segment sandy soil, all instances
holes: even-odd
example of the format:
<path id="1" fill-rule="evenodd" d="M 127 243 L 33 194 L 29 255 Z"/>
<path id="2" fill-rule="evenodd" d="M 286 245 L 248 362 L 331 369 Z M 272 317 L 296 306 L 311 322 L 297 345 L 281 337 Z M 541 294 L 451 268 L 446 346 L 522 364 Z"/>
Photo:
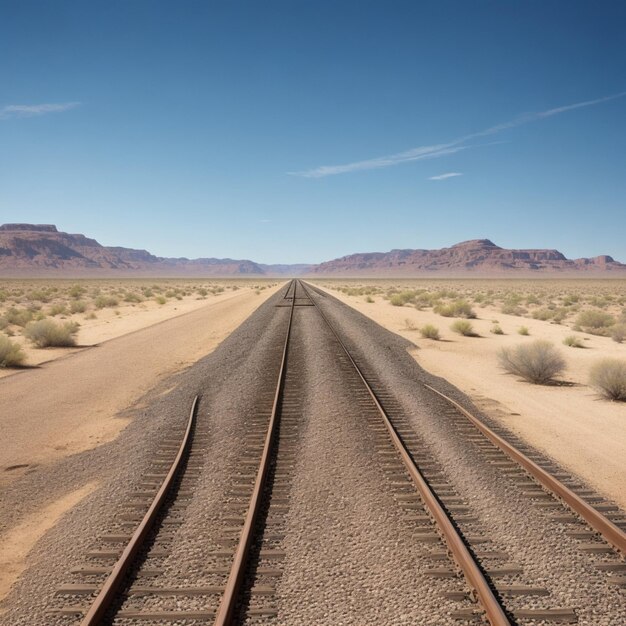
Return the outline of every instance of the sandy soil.
<path id="1" fill-rule="evenodd" d="M 479 319 L 471 321 L 480 338 L 462 337 L 448 329 L 454 320 L 426 311 L 419 311 L 410 306 L 396 307 L 379 297 L 374 297 L 375 303 L 366 303 L 364 296 L 348 296 L 337 291 L 325 289 L 331 294 L 388 329 L 410 340 L 419 347 L 412 353 L 417 362 L 429 372 L 445 378 L 464 392 L 486 413 L 584 479 L 598 490 L 626 508 L 626 404 L 605 401 L 586 384 L 589 369 L 594 362 L 606 356 L 626 359 L 626 345 L 620 345 L 607 338 L 572 332 L 569 327 L 542 321 L 503 314 L 492 309 L 475 307 Z M 568 363 L 568 370 L 563 378 L 570 386 L 541 386 L 528 384 L 502 371 L 497 365 L 497 353 L 500 348 L 530 341 L 536 338 L 548 339 L 559 346 Z M 424 340 L 416 329 L 429 322 L 440 329 L 442 341 Z M 584 341 L 585 349 L 562 346 L 563 339 L 573 333 Z M 492 320 L 497 320 L 506 335 L 491 335 Z M 526 326 L 531 333 L 528 337 L 517 334 L 519 326 Z"/>
<path id="2" fill-rule="evenodd" d="M 41 537 L 56 524 L 63 514 L 96 489 L 97 483 L 89 483 L 69 493 L 64 496 L 25 518 L 20 525 L 11 529 L 0 538 L 0 599 L 4 598 L 12 585 L 25 568 L 27 554 Z"/>
<path id="3" fill-rule="evenodd" d="M 186 297 L 181 300 L 172 299 L 161 305 L 152 300 L 147 300 L 138 304 L 122 304 L 114 309 L 106 308 L 96 311 L 97 319 L 90 319 L 86 314 L 76 314 L 66 318 L 80 323 L 80 329 L 76 336 L 77 348 L 56 348 L 36 349 L 22 335 L 17 335 L 11 339 L 20 345 L 25 353 L 27 366 L 36 366 L 100 344 L 109 340 L 177 316 L 206 307 L 208 303 L 213 304 L 227 300 L 243 292 L 250 292 L 250 287 L 242 287 L 240 292 L 226 292 L 201 299 L 196 296 Z M 0 368 L 0 378 L 14 374 L 20 370 Z"/>
<path id="4" fill-rule="evenodd" d="M 88 449 L 115 438 L 133 416 L 129 413 L 117 415 L 155 386 L 158 380 L 192 363 L 210 352 L 279 287 L 256 294 L 249 289 L 227 294 L 205 302 L 196 310 L 101 343 L 94 347 L 48 363 L 40 368 L 25 370 L 0 380 L 0 425 L 3 435 L 0 451 L 0 485 L 36 465 Z M 126 331 L 140 324 L 139 320 L 128 319 L 109 332 L 120 333 L 125 326 Z M 108 330 L 96 327 L 90 330 L 93 336 L 105 337 Z M 152 317 L 145 316 L 140 322 L 153 321 L 165 312 L 153 312 Z"/>

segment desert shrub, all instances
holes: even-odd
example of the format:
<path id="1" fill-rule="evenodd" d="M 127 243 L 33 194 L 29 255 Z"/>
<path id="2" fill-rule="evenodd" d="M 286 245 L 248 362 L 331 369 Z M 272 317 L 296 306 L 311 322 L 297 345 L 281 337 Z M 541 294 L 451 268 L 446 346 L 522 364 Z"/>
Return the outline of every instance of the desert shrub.
<path id="1" fill-rule="evenodd" d="M 501 313 L 505 314 L 517 316 L 522 316 L 527 313 L 527 310 L 520 306 L 516 304 L 510 303 L 505 303 L 501 308 Z"/>
<path id="2" fill-rule="evenodd" d="M 497 335 L 503 335 L 504 333 L 501 327 L 497 324 L 496 323 L 490 330 L 490 332 Z"/>
<path id="3" fill-rule="evenodd" d="M 439 340 L 440 336 L 439 331 L 437 327 L 431 324 L 426 324 L 420 329 L 421 337 L 434 340 Z"/>
<path id="4" fill-rule="evenodd" d="M 532 316 L 535 320 L 536 319 L 543 321 L 547 321 L 553 317 L 553 311 L 547 308 L 541 308 L 533 311 Z"/>
<path id="5" fill-rule="evenodd" d="M 109 295 L 99 295 L 94 302 L 96 308 L 101 309 L 108 307 L 115 307 L 120 303 L 116 297 Z"/>
<path id="6" fill-rule="evenodd" d="M 413 301 L 416 295 L 415 291 L 407 290 L 399 293 L 393 294 L 390 298 L 390 303 L 394 306 L 403 306 L 409 302 Z"/>
<path id="7" fill-rule="evenodd" d="M 536 384 L 546 384 L 565 369 L 566 364 L 562 356 L 552 343 L 544 340 L 536 340 L 531 343 L 501 349 L 498 355 L 500 366 L 510 373 L 520 376 L 529 382 Z"/>
<path id="8" fill-rule="evenodd" d="M 23 363 L 25 356 L 20 346 L 12 341 L 7 337 L 3 335 L 0 335 L 0 368 L 13 367 L 17 366 Z"/>
<path id="9" fill-rule="evenodd" d="M 559 324 L 565 320 L 568 316 L 569 315 L 569 311 L 567 309 L 563 308 L 556 308 L 553 312 L 552 318 L 554 322 L 559 323 Z"/>
<path id="10" fill-rule="evenodd" d="M 69 290 L 69 296 L 76 299 L 85 294 L 87 290 L 83 287 L 79 285 L 73 285 Z"/>
<path id="11" fill-rule="evenodd" d="M 53 304 L 48 311 L 48 315 L 52 316 L 53 317 L 59 315 L 64 315 L 68 313 L 68 310 L 64 304 Z"/>
<path id="12" fill-rule="evenodd" d="M 601 392 L 608 399 L 620 401 L 626 401 L 626 361 L 621 361 L 617 359 L 606 358 L 598 362 L 591 368 L 589 380 L 590 384 Z"/>
<path id="13" fill-rule="evenodd" d="M 524 326 L 520 326 L 522 327 L 519 327 L 517 333 L 523 336 L 528 336 L 530 333 L 528 327 Z"/>
<path id="14" fill-rule="evenodd" d="M 37 348 L 54 347 L 66 347 L 75 345 L 75 340 L 74 336 L 78 330 L 78 324 L 71 322 L 61 324 L 50 320 L 42 320 L 29 323 L 25 328 L 23 333 Z"/>
<path id="15" fill-rule="evenodd" d="M 570 347 L 581 348 L 585 347 L 584 346 L 580 339 L 574 335 L 570 335 L 566 337 L 565 337 L 563 341 L 563 344 Z"/>
<path id="16" fill-rule="evenodd" d="M 32 300 L 41 302 L 46 303 L 50 301 L 50 295 L 46 291 L 42 290 L 34 290 L 29 293 L 29 298 Z"/>
<path id="17" fill-rule="evenodd" d="M 469 321 L 465 320 L 457 320 L 450 327 L 452 331 L 462 335 L 470 337 L 475 335 L 472 325 Z"/>
<path id="18" fill-rule="evenodd" d="M 200 296 L 205 297 L 208 295 L 208 290 L 204 288 L 200 288 L 197 292 Z"/>
<path id="19" fill-rule="evenodd" d="M 71 302 L 70 307 L 70 311 L 72 314 L 85 312 L 87 306 L 85 301 L 80 300 L 75 300 Z"/>
<path id="20" fill-rule="evenodd" d="M 610 328 L 610 335 L 613 340 L 618 343 L 622 343 L 626 338 L 626 323 L 621 323 L 615 325 Z"/>
<path id="21" fill-rule="evenodd" d="M 132 292 L 128 292 L 124 294 L 124 301 L 127 302 L 134 303 L 138 303 L 143 301 L 143 299 L 139 294 Z"/>
<path id="22" fill-rule="evenodd" d="M 27 309 L 18 309 L 14 307 L 9 308 L 4 316 L 8 324 L 15 325 L 23 327 L 27 325 L 33 318 L 33 312 Z"/>
<path id="23" fill-rule="evenodd" d="M 435 312 L 445 317 L 459 317 L 471 319 L 476 317 L 475 313 L 468 302 L 464 300 L 457 300 L 451 303 L 438 305 L 434 308 L 434 312 Z"/>
<path id="24" fill-rule="evenodd" d="M 372 297 L 368 295 L 367 297 L 366 295 L 365 302 L 368 303 L 373 303 L 375 302 L 373 298 Z"/>
<path id="25" fill-rule="evenodd" d="M 88 314 L 87 314 L 85 319 L 90 320 L 98 319 L 97 318 L 97 316 L 95 312 L 92 311 Z"/>
<path id="26" fill-rule="evenodd" d="M 613 325 L 615 321 L 612 315 L 604 311 L 591 309 L 580 313 L 579 314 L 576 319 L 576 324 L 581 327 L 590 330 L 604 329 Z"/>
<path id="27" fill-rule="evenodd" d="M 404 330 L 408 330 L 413 331 L 418 329 L 413 320 L 406 318 L 405 321 L 405 325 Z"/>
<path id="28" fill-rule="evenodd" d="M 391 305 L 396 306 L 403 306 L 407 303 L 406 302 L 400 295 L 401 294 L 394 294 L 394 295 L 390 297 L 389 301 Z"/>
<path id="29" fill-rule="evenodd" d="M 167 302 L 167 298 L 161 295 L 159 295 L 154 298 L 154 299 L 159 305 L 163 305 Z"/>

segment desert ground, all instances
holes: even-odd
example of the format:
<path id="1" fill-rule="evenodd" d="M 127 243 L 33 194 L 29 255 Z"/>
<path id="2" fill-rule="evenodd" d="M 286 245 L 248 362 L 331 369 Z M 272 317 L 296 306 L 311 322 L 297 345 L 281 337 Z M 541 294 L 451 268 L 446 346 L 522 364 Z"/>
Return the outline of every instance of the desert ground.
<path id="1" fill-rule="evenodd" d="M 413 356 L 424 369 L 446 379 L 468 395 L 481 410 L 578 475 L 621 506 L 626 506 L 626 475 L 624 465 L 626 454 L 626 403 L 606 400 L 588 383 L 591 366 L 604 358 L 626 360 L 626 343 L 611 339 L 612 330 L 626 322 L 626 281 L 620 280 L 367 280 L 337 280 L 313 281 L 318 286 L 384 327 L 414 343 Z M 544 339 L 556 345 L 568 364 L 559 384 L 547 385 L 529 384 L 499 367 L 498 352 L 504 347 L 521 345 L 535 339 Z M 477 336 L 463 336 L 450 329 L 457 318 L 443 316 L 435 310 L 450 314 L 444 307 L 460 300 L 468 303 L 477 317 L 469 320 Z M 595 328 L 579 326 L 580 313 L 588 310 L 606 313 L 605 323 Z M 431 324 L 440 331 L 441 340 L 423 338 L 419 329 Z M 575 348 L 562 343 L 572 335 L 578 340 Z M 526 327 L 528 335 L 518 334 L 521 327 Z M 493 334 L 497 326 L 504 334 Z"/>
<path id="2" fill-rule="evenodd" d="M 47 281 L 47 290 L 55 296 L 48 307 L 57 305 L 69 308 L 74 299 L 67 293 L 77 285 L 88 291 L 96 289 L 107 294 L 156 292 L 181 292 L 181 299 L 174 296 L 162 304 L 153 300 L 122 303 L 124 298 L 118 298 L 118 304 L 99 309 L 92 304 L 79 314 L 63 314 L 63 318 L 81 322 L 76 348 L 37 349 L 29 346 L 15 324 L 5 326 L 24 348 L 28 363 L 38 367 L 5 368 L 0 383 L 0 422 L 3 441 L 11 443 L 0 447 L 0 486 L 4 487 L 26 473 L 41 469 L 62 459 L 99 446 L 118 437 L 142 406 L 137 401 L 160 382 L 208 354 L 278 288 L 277 282 L 223 281 L 186 282 L 184 286 L 170 281 L 161 284 L 126 281 Z M 24 559 L 33 546 L 66 512 L 94 489 L 98 483 L 89 482 L 51 501 L 41 498 L 41 506 L 32 510 L 15 526 L 2 528 L 0 535 L 0 597 L 5 594 L 24 567 Z M 2 292 L 10 294 L 4 304 L 4 311 L 14 308 L 39 311 L 37 297 L 45 287 L 38 281 L 3 281 Z M 89 314 L 96 311 L 95 319 Z"/>
<path id="3" fill-rule="evenodd" d="M 422 368 L 423 340 L 415 337 L 429 320 L 439 325 L 442 337 L 432 345 L 461 348 L 440 369 L 454 383 L 458 360 L 472 365 L 474 346 L 493 341 L 531 342 L 554 326 L 532 315 L 533 307 L 551 305 L 522 295 L 515 310 L 497 317 L 503 335 L 491 333 L 495 311 L 511 300 L 510 283 L 487 301 L 464 285 L 435 286 L 326 284 L 325 293 L 292 281 L 261 289 L 259 285 L 224 290 L 198 308 L 30 368 L 23 368 L 0 380 L 3 397 L 0 418 L 11 448 L 1 456 L 3 505 L 0 509 L 0 613 L 13 626 L 75 624 L 61 613 L 84 611 L 97 591 L 151 500 L 174 456 L 194 399 L 200 397 L 191 443 L 171 495 L 139 570 L 152 577 L 155 590 L 194 586 L 189 596 L 163 600 L 141 589 L 123 594 L 120 619 L 141 609 L 145 618 L 156 607 L 171 614 L 214 607 L 215 591 L 238 565 L 233 550 L 243 542 L 252 491 L 266 459 L 278 480 L 266 482 L 263 521 L 253 533 L 260 553 L 273 567 L 243 583 L 247 587 L 268 582 L 255 606 L 280 623 L 338 623 L 424 623 L 451 626 L 476 609 L 466 584 L 456 573 L 432 518 L 426 512 L 399 456 L 370 394 L 336 339 L 341 336 L 353 347 L 412 457 L 424 457 L 419 467 L 485 562 L 510 572 L 505 582 L 541 590 L 539 601 L 515 596 L 506 600 L 508 610 L 560 610 L 568 620 L 607 626 L 624 621 L 621 591 L 595 566 L 597 557 L 612 568 L 613 548 L 589 539 L 579 520 L 559 522 L 560 503 L 528 486 L 519 469 L 502 469 L 502 453 L 485 452 L 463 431 L 425 384 L 436 385 L 467 406 L 467 396 Z M 574 324 L 586 308 L 603 310 L 595 335 L 574 330 L 584 343 L 622 347 L 613 339 L 621 314 L 623 296 L 581 295 L 561 320 Z M 523 390 L 518 412 L 493 398 L 504 422 L 526 408 L 534 387 L 479 364 L 488 390 L 502 378 Z M 577 382 L 572 366 L 557 384 L 541 387 L 546 394 L 582 390 L 609 411 L 592 415 L 610 424 L 615 406 Z M 587 497 L 603 503 L 598 491 L 616 500 L 617 462 L 603 462 L 608 472 L 578 487 L 601 485 Z M 599 456 L 599 445 L 613 445 L 609 454 L 619 456 L 622 444 L 588 438 L 589 447 L 571 439 L 593 459 Z M 474 324 L 473 336 L 457 338 L 447 327 L 458 320 Z M 559 349 L 582 355 L 599 349 L 563 346 Z M 383 319 L 390 311 L 390 331 L 374 321 L 373 311 Z M 198 602 L 196 591 L 204 585 L 211 600 Z M 529 326 L 524 336 L 514 333 L 521 320 Z M 539 447 L 558 459 L 550 441 Z M 549 417 L 561 428 L 558 411 L 554 407 Z M 326 293 L 357 303 L 348 307 Z M 539 451 L 535 456 L 540 464 L 549 459 Z M 370 307 L 369 315 L 361 315 L 357 307 Z M 610 502 L 613 518 L 623 516 Z M 479 388 L 470 380 L 472 398 Z"/>
<path id="4" fill-rule="evenodd" d="M 40 364 L 146 327 L 176 316 L 202 308 L 207 304 L 227 300 L 240 290 L 259 294 L 276 285 L 276 281 L 183 279 L 0 279 L 0 337 L 4 334 L 20 347 L 25 357 L 22 364 L 27 367 Z M 73 337 L 75 346 L 38 348 L 25 337 L 25 326 L 40 320 L 51 320 L 60 325 L 74 325 L 76 331 Z M 16 368 L 0 368 L 0 377 L 16 373 Z"/>

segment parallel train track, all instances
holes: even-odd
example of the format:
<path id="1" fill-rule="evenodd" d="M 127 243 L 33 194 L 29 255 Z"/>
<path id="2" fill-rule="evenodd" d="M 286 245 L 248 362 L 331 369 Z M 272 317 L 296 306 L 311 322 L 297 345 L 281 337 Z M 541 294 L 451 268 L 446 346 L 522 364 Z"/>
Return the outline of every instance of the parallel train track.
<path id="1" fill-rule="evenodd" d="M 184 514 L 184 502 L 193 497 L 193 476 L 201 471 L 202 443 L 207 427 L 199 431 L 195 421 L 198 397 L 194 401 L 187 424 L 178 442 L 171 434 L 163 444 L 156 464 L 163 469 L 145 477 L 145 489 L 137 494 L 137 508 L 145 507 L 145 515 L 130 514 L 125 521 L 133 532 L 113 534 L 109 539 L 117 548 L 95 552 L 93 557 L 114 560 L 111 564 L 74 568 L 78 575 L 106 575 L 104 582 L 70 584 L 58 591 L 68 597 L 90 597 L 90 603 L 54 609 L 55 614 L 80 615 L 80 626 L 114 623 L 116 619 L 171 621 L 193 621 L 223 626 L 243 622 L 248 616 L 277 617 L 278 608 L 272 604 L 273 582 L 280 574 L 281 519 L 288 506 L 288 492 L 296 466 L 295 449 L 303 407 L 301 372 L 292 343 L 296 306 L 314 306 L 332 337 L 333 358 L 347 360 L 346 376 L 360 401 L 363 417 L 377 443 L 383 470 L 400 492 L 399 500 L 415 511 L 415 500 L 406 487 L 410 484 L 426 514 L 417 518 L 424 538 L 435 529 L 445 548 L 433 558 L 452 558 L 456 568 L 434 567 L 432 576 L 452 576 L 461 571 L 475 603 L 458 611 L 458 619 L 484 618 L 494 626 L 508 626 L 520 619 L 576 621 L 575 613 L 566 607 L 519 608 L 519 602 L 511 606 L 510 597 L 543 595 L 543 589 L 531 585 L 498 583 L 498 573 L 507 569 L 489 565 L 499 554 L 483 550 L 478 539 L 461 529 L 474 522 L 461 497 L 445 483 L 445 469 L 430 461 L 427 449 L 401 411 L 389 411 L 394 396 L 357 362 L 352 350 L 315 300 L 322 293 L 296 280 L 290 283 L 279 306 L 288 308 L 285 333 L 273 387 L 271 409 L 254 421 L 248 434 L 246 455 L 233 489 L 230 519 L 233 525 L 224 530 L 224 551 L 218 555 L 225 564 L 215 570 L 223 573 L 223 585 L 167 588 L 147 585 L 143 582 L 152 573 L 141 565 L 147 552 L 165 544 Z M 547 493 L 570 508 L 575 518 L 581 518 L 610 544 L 609 550 L 626 555 L 626 537 L 619 519 L 613 521 L 451 399 L 432 387 L 427 388 L 447 402 L 459 428 L 495 463 L 510 471 L 523 472 L 525 484 L 539 498 Z M 176 607 L 127 608 L 128 599 L 146 596 L 176 597 Z M 193 608 L 185 609 L 180 606 L 183 599 L 194 598 Z M 609 571 L 625 571 L 620 560 Z"/>

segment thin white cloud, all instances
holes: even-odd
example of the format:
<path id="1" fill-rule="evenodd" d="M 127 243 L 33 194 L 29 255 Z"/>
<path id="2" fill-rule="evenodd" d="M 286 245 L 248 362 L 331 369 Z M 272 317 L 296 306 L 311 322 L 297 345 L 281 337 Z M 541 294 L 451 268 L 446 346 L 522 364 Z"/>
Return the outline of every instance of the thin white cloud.
<path id="1" fill-rule="evenodd" d="M 392 166 L 400 163 L 421 160 L 436 158 L 458 152 L 469 148 L 471 146 L 455 146 L 453 143 L 430 146 L 423 146 L 399 153 L 343 165 L 329 166 L 322 166 L 309 170 L 301 172 L 293 172 L 290 174 L 310 178 L 319 178 L 331 175 L 371 169 L 377 169 Z"/>
<path id="2" fill-rule="evenodd" d="M 476 138 L 494 135 L 509 129 L 576 109 L 583 108 L 596 105 L 626 96 L 626 90 L 622 92 L 604 97 L 554 108 L 539 112 L 523 114 L 510 121 L 495 125 L 483 130 L 463 136 L 446 143 L 427 146 L 417 147 L 400 153 L 339 165 L 326 165 L 303 171 L 289 173 L 293 175 L 308 178 L 318 178 L 357 171 L 384 168 L 411 161 L 442 157 L 464 150 L 476 147 L 476 145 L 463 145 Z"/>
<path id="3" fill-rule="evenodd" d="M 444 180 L 455 177 L 462 176 L 463 174 L 464 173 L 456 172 L 448 172 L 450 173 L 446 173 L 429 177 L 429 180 L 439 181 L 440 180 Z"/>
<path id="4" fill-rule="evenodd" d="M 44 115 L 50 113 L 56 113 L 70 110 L 80 106 L 81 102 L 69 102 L 65 103 L 49 103 L 30 105 L 6 105 L 0 109 L 0 119 L 19 118 L 34 117 Z"/>

